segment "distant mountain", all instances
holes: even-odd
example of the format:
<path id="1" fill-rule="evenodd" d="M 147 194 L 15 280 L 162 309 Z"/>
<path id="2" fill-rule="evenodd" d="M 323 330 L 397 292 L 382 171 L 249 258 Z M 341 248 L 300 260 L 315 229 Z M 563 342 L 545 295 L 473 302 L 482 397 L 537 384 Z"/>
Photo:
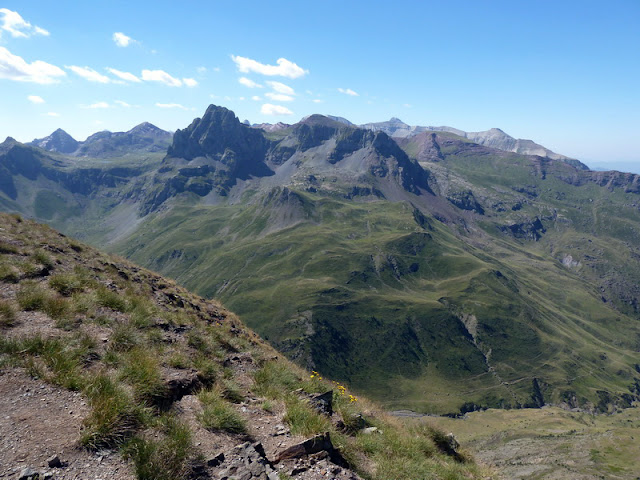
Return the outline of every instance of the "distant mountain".
<path id="1" fill-rule="evenodd" d="M 290 124 L 286 124 L 281 122 L 278 122 L 275 124 L 264 123 L 260 124 L 253 124 L 252 127 L 264 130 L 268 132 L 278 131 L 287 128 L 291 126 Z"/>
<path id="2" fill-rule="evenodd" d="M 50 135 L 40 139 L 34 140 L 29 144 L 49 151 L 70 154 L 74 152 L 78 149 L 79 143 L 70 135 L 63 130 L 59 128 Z"/>
<path id="3" fill-rule="evenodd" d="M 172 139 L 172 134 L 157 127 L 147 122 L 145 122 L 126 132 L 119 132 L 101 131 L 90 136 L 83 142 L 78 142 L 61 129 L 55 130 L 50 136 L 32 141 L 28 144 L 53 152 L 57 152 L 79 157 L 92 157 L 97 158 L 114 157 L 139 152 L 165 152 Z"/>
<path id="4" fill-rule="evenodd" d="M 636 174 L 640 174 L 640 161 L 636 162 L 628 161 L 613 161 L 609 162 L 600 162 L 591 164 L 591 169 L 598 171 L 607 171 L 616 170 L 622 172 L 628 172 Z"/>
<path id="5" fill-rule="evenodd" d="M 378 131 L 383 131 L 393 137 L 398 138 L 407 138 L 427 131 L 436 132 L 448 132 L 468 139 L 475 143 L 505 151 L 528 155 L 535 155 L 563 161 L 581 169 L 588 169 L 588 167 L 578 160 L 556 153 L 530 140 L 516 139 L 507 134 L 499 128 L 493 128 L 489 130 L 480 132 L 465 132 L 455 128 L 444 126 L 437 127 L 433 126 L 410 126 L 394 116 L 390 121 L 364 124 L 360 127 Z"/>

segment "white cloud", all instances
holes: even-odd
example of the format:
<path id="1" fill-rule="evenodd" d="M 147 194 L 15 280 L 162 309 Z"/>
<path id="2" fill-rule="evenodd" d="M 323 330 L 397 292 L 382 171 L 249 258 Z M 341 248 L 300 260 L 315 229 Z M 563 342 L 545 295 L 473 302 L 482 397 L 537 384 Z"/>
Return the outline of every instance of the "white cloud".
<path id="1" fill-rule="evenodd" d="M 157 82 L 162 83 L 168 86 L 177 87 L 182 86 L 182 81 L 178 79 L 173 77 L 166 72 L 162 70 L 142 70 L 142 79 L 146 81 L 153 81 Z"/>
<path id="2" fill-rule="evenodd" d="M 50 36 L 48 31 L 37 26 L 33 26 L 22 18 L 21 15 L 14 11 L 4 8 L 0 8 L 0 31 L 3 30 L 8 32 L 13 37 L 18 37 L 27 38 L 33 35 L 37 35 Z"/>
<path id="3" fill-rule="evenodd" d="M 56 117 L 60 117 L 60 114 L 55 112 L 46 112 L 48 113 L 44 113 L 43 116 Z"/>
<path id="4" fill-rule="evenodd" d="M 293 99 L 295 98 L 291 96 L 278 93 L 268 92 L 269 93 L 265 93 L 265 96 L 275 101 L 283 101 L 287 102 L 295 100 Z"/>
<path id="5" fill-rule="evenodd" d="M 264 64 L 260 63 L 255 60 L 244 57 L 236 56 L 232 55 L 231 57 L 240 72 L 245 73 L 254 72 L 268 76 L 282 76 L 290 78 L 299 78 L 310 72 L 300 67 L 296 64 L 284 58 L 279 58 L 277 61 L 277 66 Z"/>
<path id="6" fill-rule="evenodd" d="M 241 101 L 245 101 L 246 99 L 246 98 L 242 96 L 237 98 L 239 99 L 237 100 Z"/>
<path id="7" fill-rule="evenodd" d="M 218 67 L 214 67 L 213 69 L 215 72 L 219 72 L 222 70 Z"/>
<path id="8" fill-rule="evenodd" d="M 261 85 L 245 77 L 240 77 L 238 80 L 239 83 L 249 88 L 263 88 L 263 85 Z"/>
<path id="9" fill-rule="evenodd" d="M 115 32 L 112 37 L 113 41 L 115 42 L 118 47 L 126 47 L 132 43 L 133 43 L 137 42 L 130 37 L 121 32 Z"/>
<path id="10" fill-rule="evenodd" d="M 35 95 L 29 95 L 27 98 L 31 103 L 36 104 L 40 104 L 45 103 L 45 101 L 42 97 Z"/>
<path id="11" fill-rule="evenodd" d="M 89 67 L 71 66 L 64 66 L 73 72 L 89 81 L 93 82 L 106 84 L 110 82 L 110 80 L 107 76 L 103 75 Z"/>
<path id="12" fill-rule="evenodd" d="M 402 105 L 406 108 L 412 108 L 412 105 L 407 103 L 406 103 Z"/>
<path id="13" fill-rule="evenodd" d="M 287 95 L 295 95 L 295 93 L 294 89 L 282 83 L 274 81 L 267 81 L 266 83 L 276 92 Z"/>
<path id="14" fill-rule="evenodd" d="M 198 85 L 198 83 L 195 79 L 191 78 L 183 78 L 182 80 L 187 87 L 194 87 Z"/>
<path id="15" fill-rule="evenodd" d="M 142 81 L 135 75 L 129 72 L 126 72 L 111 68 L 106 68 L 107 71 L 114 75 L 122 80 L 130 82 L 139 83 Z"/>
<path id="16" fill-rule="evenodd" d="M 156 103 L 155 105 L 160 108 L 168 108 L 166 109 L 175 108 L 184 110 L 188 110 L 187 108 L 180 104 L 174 103 L 166 103 L 168 104 L 162 103 Z"/>
<path id="17" fill-rule="evenodd" d="M 313 101 L 312 99 L 313 103 L 318 103 L 316 104 L 323 103 L 324 103 L 324 100 L 318 99 L 313 99 Z"/>
<path id="18" fill-rule="evenodd" d="M 196 69 L 199 74 L 203 74 L 207 72 L 207 68 L 203 66 L 199 66 L 201 67 L 197 67 L 197 69 Z"/>
<path id="19" fill-rule="evenodd" d="M 101 101 L 102 102 L 97 102 L 89 105 L 83 106 L 82 107 L 82 108 L 93 109 L 104 109 L 109 108 L 109 104 L 107 102 Z"/>
<path id="20" fill-rule="evenodd" d="M 256 101 L 260 101 L 263 99 L 259 96 L 252 96 L 252 100 Z"/>
<path id="21" fill-rule="evenodd" d="M 5 47 L 0 47 L 0 78 L 3 78 L 16 81 L 29 82 L 43 84 L 59 83 L 59 77 L 66 76 L 66 73 L 58 67 L 42 61 L 38 60 L 28 64 L 23 58 L 12 54 Z"/>
<path id="22" fill-rule="evenodd" d="M 114 104 L 115 103 L 121 106 L 126 108 L 130 108 L 132 106 L 126 102 L 119 100 L 115 100 Z"/>
<path id="23" fill-rule="evenodd" d="M 341 93 L 352 96 L 358 96 L 360 95 L 351 89 L 348 89 L 338 88 L 338 91 Z"/>
<path id="24" fill-rule="evenodd" d="M 294 113 L 287 108 L 283 106 L 270 104 L 263 104 L 261 108 L 261 113 L 268 115 L 291 115 Z"/>

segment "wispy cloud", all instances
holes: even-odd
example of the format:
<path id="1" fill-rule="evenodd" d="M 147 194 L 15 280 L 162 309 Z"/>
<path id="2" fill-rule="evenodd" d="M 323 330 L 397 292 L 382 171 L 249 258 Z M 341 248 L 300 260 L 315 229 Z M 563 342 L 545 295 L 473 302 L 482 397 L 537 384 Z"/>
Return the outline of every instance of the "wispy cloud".
<path id="1" fill-rule="evenodd" d="M 178 109 L 187 110 L 189 109 L 180 104 L 176 103 L 155 103 L 156 106 L 160 108 L 165 108 L 169 109 L 173 108 Z"/>
<path id="2" fill-rule="evenodd" d="M 115 43 L 118 47 L 126 47 L 133 43 L 137 42 L 130 37 L 121 32 L 115 32 L 112 36 L 112 38 Z"/>
<path id="3" fill-rule="evenodd" d="M 59 82 L 59 78 L 66 76 L 65 72 L 57 66 L 38 60 L 31 63 L 26 62 L 23 58 L 12 54 L 5 47 L 0 47 L 0 78 L 24 82 L 28 82 L 42 84 L 50 84 Z"/>
<path id="4" fill-rule="evenodd" d="M 313 99 L 313 101 L 312 99 L 313 103 L 318 103 L 316 104 L 323 103 L 324 103 L 324 100 L 320 99 Z"/>
<path id="5" fill-rule="evenodd" d="M 47 30 L 33 25 L 22 18 L 21 15 L 14 11 L 4 8 L 0 8 L 0 33 L 5 30 L 13 37 L 27 38 L 33 35 L 38 35 L 49 36 L 50 34 Z"/>
<path id="6" fill-rule="evenodd" d="M 110 107 L 108 103 L 103 101 L 99 102 L 97 102 L 89 105 L 85 105 L 81 106 L 82 108 L 91 109 L 106 109 Z"/>
<path id="7" fill-rule="evenodd" d="M 359 96 L 359 94 L 351 89 L 348 89 L 338 88 L 338 91 L 341 93 L 352 96 Z"/>
<path id="8" fill-rule="evenodd" d="M 198 83 L 195 79 L 191 78 L 183 78 L 182 80 L 184 84 L 188 87 L 194 87 L 198 85 Z"/>
<path id="9" fill-rule="evenodd" d="M 126 102 L 120 100 L 116 100 L 113 102 L 121 106 L 126 108 L 130 108 L 132 106 Z"/>
<path id="10" fill-rule="evenodd" d="M 283 106 L 270 104 L 263 104 L 261 108 L 261 113 L 268 115 L 293 115 L 293 112 L 287 108 Z"/>
<path id="11" fill-rule="evenodd" d="M 291 78 L 298 78 L 303 76 L 309 72 L 296 64 L 284 58 L 280 58 L 276 61 L 277 65 L 272 65 L 264 64 L 252 59 L 244 57 L 231 55 L 231 57 L 240 72 L 245 73 L 253 72 L 268 76 L 281 76 Z"/>
<path id="12" fill-rule="evenodd" d="M 240 77 L 238 80 L 239 83 L 249 88 L 263 88 L 263 85 L 257 83 L 245 77 Z"/>
<path id="13" fill-rule="evenodd" d="M 139 83 L 141 82 L 140 78 L 139 78 L 135 75 L 129 72 L 126 72 L 122 71 L 112 68 L 106 68 L 106 70 L 120 79 L 128 82 Z"/>
<path id="14" fill-rule="evenodd" d="M 294 97 L 291 96 L 278 93 L 268 92 L 269 93 L 265 93 L 265 96 L 275 101 L 282 101 L 289 102 L 294 100 Z"/>
<path id="15" fill-rule="evenodd" d="M 42 97 L 35 95 L 29 95 L 27 98 L 31 103 L 36 104 L 41 104 L 45 103 L 45 101 Z"/>
<path id="16" fill-rule="evenodd" d="M 276 92 L 287 95 L 295 95 L 295 93 L 294 89 L 289 86 L 279 82 L 275 81 L 267 81 L 266 83 Z"/>
<path id="17" fill-rule="evenodd" d="M 92 82 L 105 84 L 111 81 L 107 76 L 103 75 L 89 67 L 71 66 L 64 66 L 68 69 L 85 79 Z"/>
<path id="18" fill-rule="evenodd" d="M 259 96 L 253 96 L 250 98 L 254 101 L 260 101 L 263 99 Z"/>
<path id="19" fill-rule="evenodd" d="M 42 114 L 43 116 L 56 117 L 60 117 L 61 115 L 59 113 L 55 112 L 49 112 Z"/>
<path id="20" fill-rule="evenodd" d="M 175 87 L 179 87 L 183 85 L 182 81 L 178 79 L 173 77 L 165 71 L 161 70 L 142 70 L 142 79 L 146 81 L 152 81 L 162 83 L 168 86 Z"/>

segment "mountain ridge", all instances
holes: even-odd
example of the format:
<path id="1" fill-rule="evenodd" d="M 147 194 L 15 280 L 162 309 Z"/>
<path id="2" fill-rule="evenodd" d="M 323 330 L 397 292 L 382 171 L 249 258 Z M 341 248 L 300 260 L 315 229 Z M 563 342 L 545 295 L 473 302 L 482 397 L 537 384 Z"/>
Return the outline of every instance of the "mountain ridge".
<path id="1" fill-rule="evenodd" d="M 58 174 L 23 177 L 5 155 L 0 158 L 16 188 L 16 199 L 0 195 L 0 207 L 37 216 L 92 240 L 167 275 L 209 297 L 220 298 L 269 340 L 305 366 L 336 374 L 391 406 L 436 413 L 452 413 L 491 406 L 517 407 L 554 404 L 605 412 L 621 408 L 637 395 L 633 365 L 640 362 L 634 346 L 639 308 L 638 250 L 632 240 L 640 220 L 637 205 L 638 176 L 580 170 L 565 162 L 486 147 L 449 132 L 427 131 L 400 139 L 318 115 L 273 132 L 245 126 L 226 108 L 210 106 L 205 114 L 177 133 L 168 155 L 119 163 L 125 171 L 86 161 L 99 171 L 88 190 L 73 194 Z M 65 157 L 45 156 L 38 161 L 61 162 L 60 171 L 80 172 Z M 65 199 L 59 210 L 44 207 L 56 204 L 46 188 Z M 447 396 L 424 389 L 431 383 Z M 40 159 L 42 149 L 24 153 Z M 562 284 L 570 299 L 554 287 Z"/>
<path id="2" fill-rule="evenodd" d="M 52 152 L 61 153 L 77 157 L 88 157 L 107 158 L 122 155 L 125 149 L 129 154 L 136 151 L 143 152 L 156 152 L 165 151 L 168 146 L 172 134 L 163 130 L 148 122 L 144 122 L 125 132 L 111 132 L 106 130 L 92 134 L 86 140 L 81 142 L 77 141 L 62 129 L 57 129 L 49 136 L 39 139 L 35 139 L 27 144 Z"/>

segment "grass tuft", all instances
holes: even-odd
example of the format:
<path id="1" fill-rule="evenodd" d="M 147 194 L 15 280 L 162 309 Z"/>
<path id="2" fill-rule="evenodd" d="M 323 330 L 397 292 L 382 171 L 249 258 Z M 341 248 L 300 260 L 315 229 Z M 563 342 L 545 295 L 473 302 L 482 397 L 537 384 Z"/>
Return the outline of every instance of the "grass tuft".
<path id="1" fill-rule="evenodd" d="M 102 448 L 112 448 L 123 444 L 132 436 L 142 423 L 143 415 L 143 410 L 133 402 L 133 400 L 121 386 L 109 376 L 103 373 L 96 376 L 85 387 L 84 392 L 87 396 L 92 410 L 83 423 L 84 427 L 80 442 L 84 447 L 94 450 Z"/>
<path id="2" fill-rule="evenodd" d="M 127 311 L 127 303 L 125 299 L 119 294 L 105 287 L 100 287 L 96 292 L 97 301 L 98 305 L 123 313 Z"/>
<path id="3" fill-rule="evenodd" d="M 78 277 L 74 275 L 64 274 L 57 274 L 49 277 L 49 286 L 60 294 L 64 296 L 70 296 L 75 293 L 82 291 L 82 285 L 81 281 Z"/>
<path id="4" fill-rule="evenodd" d="M 149 436 L 138 436 L 132 439 L 124 450 L 125 456 L 133 461 L 138 480 L 173 480 L 190 478 L 192 471 L 192 465 L 195 459 L 195 453 L 189 428 L 172 417 L 167 416 L 161 419 L 161 430 L 158 435 L 153 438 Z"/>
<path id="5" fill-rule="evenodd" d="M 246 422 L 242 416 L 224 399 L 220 388 L 213 387 L 213 389 L 202 391 L 198 397 L 204 409 L 198 418 L 204 428 L 211 430 L 219 430 L 234 433 L 246 433 L 247 429 Z"/>
<path id="6" fill-rule="evenodd" d="M 15 323 L 16 319 L 16 313 L 15 309 L 12 304 L 4 300 L 0 300 L 0 328 L 12 327 Z"/>

